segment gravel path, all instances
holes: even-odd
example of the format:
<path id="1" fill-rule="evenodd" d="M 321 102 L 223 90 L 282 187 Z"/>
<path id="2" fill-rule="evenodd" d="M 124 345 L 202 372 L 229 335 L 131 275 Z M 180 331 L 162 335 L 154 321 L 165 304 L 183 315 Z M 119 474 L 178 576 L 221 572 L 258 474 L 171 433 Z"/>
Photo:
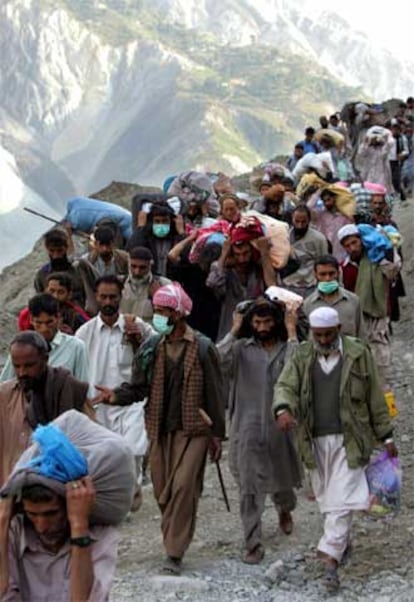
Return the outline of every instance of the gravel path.
<path id="1" fill-rule="evenodd" d="M 159 572 L 163 556 L 159 512 L 152 495 L 151 487 L 144 488 L 144 505 L 139 513 L 123 525 L 117 574 L 111 598 L 113 602 L 140 600 L 147 602 L 182 600 L 204 602 L 226 601 L 291 602 L 314 602 L 328 598 L 318 581 L 321 571 L 315 559 L 315 548 L 321 532 L 321 520 L 316 503 L 308 501 L 304 489 L 298 492 L 298 506 L 294 514 L 295 530 L 289 538 L 280 533 L 274 508 L 268 503 L 263 522 L 266 555 L 262 564 L 253 568 L 240 562 L 242 540 L 238 511 L 238 495 L 227 467 L 225 450 L 222 465 L 231 505 L 231 513 L 227 513 L 223 502 L 220 498 L 218 482 L 214 467 L 207 467 L 204 491 L 199 510 L 196 534 L 185 560 L 182 577 L 164 577 Z M 333 601 L 410 602 L 414 601 L 414 566 L 412 560 L 414 549 L 414 438 L 413 376 L 414 348 L 414 305 L 413 208 L 411 202 L 396 208 L 395 215 L 405 238 L 405 280 L 408 295 L 402 304 L 402 320 L 394 329 L 394 367 L 396 396 L 400 413 L 396 420 L 396 437 L 404 472 L 404 488 L 401 512 L 393 519 L 374 520 L 363 515 L 357 516 L 354 523 L 354 552 L 350 563 L 341 570 L 342 587 L 338 595 L 328 597 Z"/>

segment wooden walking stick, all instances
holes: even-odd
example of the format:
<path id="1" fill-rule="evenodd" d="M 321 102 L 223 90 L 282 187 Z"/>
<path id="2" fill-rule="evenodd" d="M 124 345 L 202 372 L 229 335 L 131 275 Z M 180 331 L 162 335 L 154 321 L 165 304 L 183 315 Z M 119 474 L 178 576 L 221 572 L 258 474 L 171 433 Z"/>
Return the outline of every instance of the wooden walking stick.
<path id="1" fill-rule="evenodd" d="M 217 470 L 218 477 L 223 497 L 226 506 L 227 512 L 231 512 L 229 501 L 227 493 L 225 486 L 223 477 L 219 460 L 217 460 L 213 463 L 215 463 Z M 211 419 L 205 411 L 201 408 L 199 408 L 199 413 L 203 421 L 210 427 L 214 424 Z"/>

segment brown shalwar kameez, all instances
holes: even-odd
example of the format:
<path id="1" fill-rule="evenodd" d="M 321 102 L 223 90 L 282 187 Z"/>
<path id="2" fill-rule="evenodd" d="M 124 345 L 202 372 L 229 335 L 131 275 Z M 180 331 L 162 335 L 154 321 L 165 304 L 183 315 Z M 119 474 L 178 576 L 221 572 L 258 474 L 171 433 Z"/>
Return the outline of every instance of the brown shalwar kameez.
<path id="1" fill-rule="evenodd" d="M 188 437 L 181 431 L 175 431 L 167 434 L 151 445 L 150 463 L 154 494 L 162 514 L 161 527 L 165 547 L 168 556 L 181 558 L 191 543 L 195 530 L 198 501 L 201 494 L 208 446 L 208 436 Z"/>
<path id="2" fill-rule="evenodd" d="M 148 355 L 144 349 L 138 352 L 134 360 L 131 383 L 125 383 L 115 391 L 116 403 L 127 404 L 138 396 L 148 395 L 146 410 L 146 422 L 148 435 L 151 441 L 150 454 L 151 473 L 155 497 L 162 513 L 161 527 L 167 556 L 181 559 L 191 542 L 195 529 L 198 501 L 201 494 L 209 441 L 212 436 L 222 438 L 225 430 L 221 371 L 217 352 L 213 343 L 205 338 L 200 344 L 200 337 L 188 326 L 181 340 L 171 340 L 163 336 L 156 343 L 152 359 L 148 360 Z M 208 415 L 212 422 L 211 429 L 199 413 L 200 408 Z"/>

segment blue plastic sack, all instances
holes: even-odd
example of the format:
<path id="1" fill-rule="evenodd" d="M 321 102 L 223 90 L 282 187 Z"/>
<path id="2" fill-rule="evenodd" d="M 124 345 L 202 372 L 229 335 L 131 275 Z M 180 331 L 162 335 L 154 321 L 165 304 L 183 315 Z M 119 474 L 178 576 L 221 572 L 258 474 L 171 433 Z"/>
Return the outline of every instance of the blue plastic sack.
<path id="1" fill-rule="evenodd" d="M 393 249 L 392 243 L 388 237 L 383 233 L 382 233 L 372 226 L 365 224 L 359 224 L 357 227 L 361 237 L 362 243 L 367 253 L 369 260 L 373 263 L 377 263 L 384 259 L 386 252 Z"/>
<path id="2" fill-rule="evenodd" d="M 30 461 L 25 467 L 33 469 L 38 474 L 64 483 L 82 478 L 88 474 L 88 465 L 86 460 L 82 453 L 76 448 L 67 436 L 60 428 L 52 424 L 44 426 L 38 426 L 32 435 L 32 441 L 38 444 L 41 453 Z"/>
<path id="3" fill-rule="evenodd" d="M 86 232 L 91 232 L 97 223 L 104 218 L 108 218 L 116 222 L 121 231 L 124 238 L 127 239 L 132 235 L 132 216 L 131 212 L 117 205 L 104 201 L 82 197 L 76 197 L 67 202 L 67 211 L 63 221 L 69 221 L 75 229 Z"/>
<path id="4" fill-rule="evenodd" d="M 402 476 L 402 471 L 397 457 L 390 457 L 387 451 L 383 451 L 377 456 L 372 459 L 366 470 L 366 474 L 370 493 L 370 513 L 376 515 L 384 515 L 389 513 L 398 511 L 400 507 Z"/>

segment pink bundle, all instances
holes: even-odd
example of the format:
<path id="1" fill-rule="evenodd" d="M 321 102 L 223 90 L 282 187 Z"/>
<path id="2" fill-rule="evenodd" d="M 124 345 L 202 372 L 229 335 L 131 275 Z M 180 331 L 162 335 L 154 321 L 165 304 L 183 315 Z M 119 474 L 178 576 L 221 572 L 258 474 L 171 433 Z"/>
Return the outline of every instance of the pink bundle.
<path id="1" fill-rule="evenodd" d="M 206 244 L 209 238 L 213 234 L 222 234 L 227 237 L 229 234 L 231 224 L 225 220 L 218 220 L 217 222 L 210 226 L 203 228 L 198 229 L 197 233 L 197 237 L 192 246 L 189 256 L 189 261 L 192 263 L 198 263 L 200 258 L 200 254 L 202 250 Z"/>

